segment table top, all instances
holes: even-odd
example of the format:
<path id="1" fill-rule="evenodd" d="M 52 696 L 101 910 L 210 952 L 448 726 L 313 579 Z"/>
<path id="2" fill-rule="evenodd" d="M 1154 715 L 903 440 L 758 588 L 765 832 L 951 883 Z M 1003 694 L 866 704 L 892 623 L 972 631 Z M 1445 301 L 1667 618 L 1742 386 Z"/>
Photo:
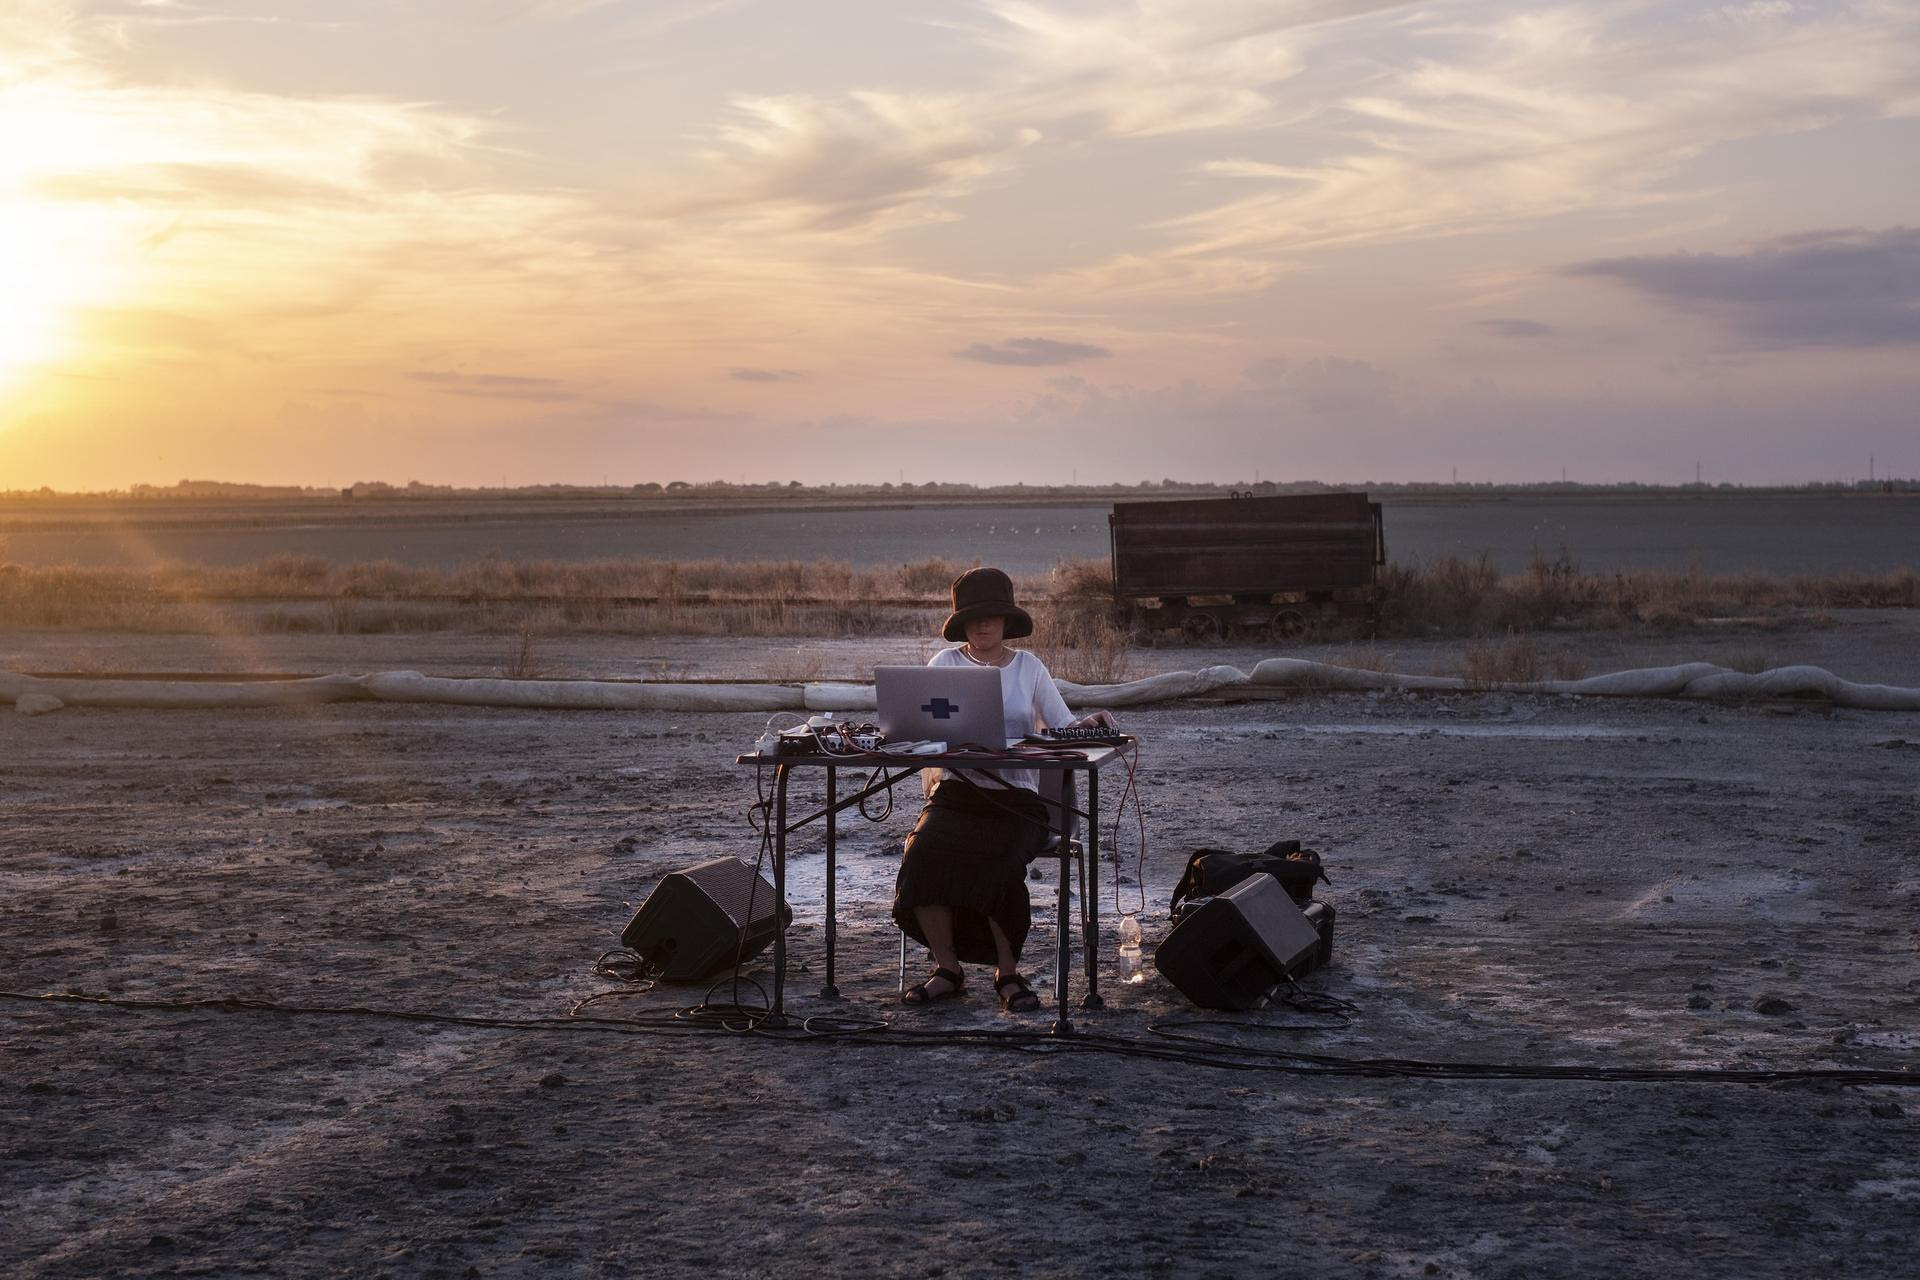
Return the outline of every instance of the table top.
<path id="1" fill-rule="evenodd" d="M 1133 751 L 1134 744 L 1120 746 L 1088 744 L 1049 749 L 1048 754 L 976 751 L 917 755 L 856 751 L 833 753 L 760 754 L 754 751 L 735 757 L 738 764 L 822 767 L 841 766 L 870 768 L 880 764 L 914 770 L 929 767 L 950 767 L 972 769 L 1014 768 L 1043 771 L 1064 770 L 1097 770 Z"/>

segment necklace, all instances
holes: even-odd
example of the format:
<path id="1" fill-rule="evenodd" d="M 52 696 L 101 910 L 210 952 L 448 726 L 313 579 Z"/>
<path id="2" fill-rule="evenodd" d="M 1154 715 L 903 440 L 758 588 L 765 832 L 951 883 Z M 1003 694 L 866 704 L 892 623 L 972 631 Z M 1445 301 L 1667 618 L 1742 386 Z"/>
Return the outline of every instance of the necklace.
<path id="1" fill-rule="evenodd" d="M 1005 666 L 1011 661 L 1015 651 L 1003 648 L 1002 652 L 1006 655 L 1001 661 L 989 661 L 978 656 L 973 649 L 970 642 L 965 642 L 962 646 L 963 653 L 971 661 L 979 665 L 1001 668 Z"/>

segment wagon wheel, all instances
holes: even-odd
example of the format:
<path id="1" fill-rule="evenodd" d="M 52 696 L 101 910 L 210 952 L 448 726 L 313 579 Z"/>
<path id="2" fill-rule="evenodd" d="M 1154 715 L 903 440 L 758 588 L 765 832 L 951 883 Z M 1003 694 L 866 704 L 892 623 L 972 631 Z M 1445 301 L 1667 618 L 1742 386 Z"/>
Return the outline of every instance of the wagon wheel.
<path id="1" fill-rule="evenodd" d="M 1307 628 L 1307 619 L 1297 610 L 1286 609 L 1279 612 L 1274 616 L 1269 625 L 1269 634 L 1273 640 L 1282 641 L 1295 639 L 1304 634 Z"/>
<path id="2" fill-rule="evenodd" d="M 1182 623 L 1182 629 L 1187 641 L 1195 643 L 1206 643 L 1216 641 L 1222 636 L 1222 628 L 1219 619 L 1210 612 L 1200 611 L 1189 614 Z"/>

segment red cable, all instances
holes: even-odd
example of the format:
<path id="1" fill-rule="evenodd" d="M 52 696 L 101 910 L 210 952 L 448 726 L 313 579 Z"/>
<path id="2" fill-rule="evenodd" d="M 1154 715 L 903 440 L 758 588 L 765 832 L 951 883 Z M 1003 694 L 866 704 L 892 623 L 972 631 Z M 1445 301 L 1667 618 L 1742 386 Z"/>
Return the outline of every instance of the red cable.
<path id="1" fill-rule="evenodd" d="M 1142 913 L 1146 908 L 1146 897 L 1144 887 L 1144 862 L 1147 844 L 1144 816 L 1136 784 L 1140 747 L 1139 740 L 1135 739 L 1127 756 L 1127 780 L 1116 808 L 1111 839 L 1115 869 L 1115 899 L 1116 913 L 1124 914 L 1120 899 L 1119 829 L 1129 797 L 1133 801 L 1139 835 L 1136 879 Z"/>

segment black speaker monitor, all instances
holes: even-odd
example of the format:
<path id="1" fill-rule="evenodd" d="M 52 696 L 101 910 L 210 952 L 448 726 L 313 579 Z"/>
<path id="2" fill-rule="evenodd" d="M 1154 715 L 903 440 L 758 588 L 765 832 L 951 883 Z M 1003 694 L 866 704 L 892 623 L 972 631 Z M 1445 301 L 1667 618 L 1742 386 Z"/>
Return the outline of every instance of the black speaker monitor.
<path id="1" fill-rule="evenodd" d="M 776 902 L 773 887 L 746 862 L 736 857 L 722 857 L 666 875 L 644 901 L 621 934 L 621 944 L 649 960 L 664 961 L 663 978 L 687 982 L 710 977 L 760 953 L 793 918 L 790 906 Z"/>
<path id="2" fill-rule="evenodd" d="M 1273 876 L 1263 873 L 1250 877 L 1185 914 L 1154 951 L 1154 966 L 1197 1005 L 1218 1009 L 1251 1009 L 1265 1004 L 1288 976 L 1303 973 L 1323 962 L 1323 941 L 1319 927 L 1291 899 Z"/>

